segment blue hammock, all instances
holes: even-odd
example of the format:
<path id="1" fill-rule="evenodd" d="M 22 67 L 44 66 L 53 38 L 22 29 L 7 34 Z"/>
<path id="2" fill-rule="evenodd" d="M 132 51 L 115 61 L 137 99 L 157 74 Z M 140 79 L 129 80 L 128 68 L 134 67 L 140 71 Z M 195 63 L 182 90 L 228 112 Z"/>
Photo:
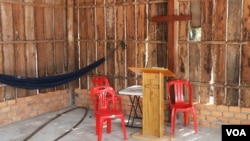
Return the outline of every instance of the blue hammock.
<path id="1" fill-rule="evenodd" d="M 36 78 L 24 77 L 7 75 L 3 74 L 0 74 L 0 83 L 15 87 L 27 89 L 40 89 L 53 87 L 61 85 L 77 79 L 83 75 L 87 73 L 100 65 L 105 62 L 106 58 L 104 57 L 89 65 L 76 71 L 74 71 L 69 73 L 51 76 L 40 77 Z"/>

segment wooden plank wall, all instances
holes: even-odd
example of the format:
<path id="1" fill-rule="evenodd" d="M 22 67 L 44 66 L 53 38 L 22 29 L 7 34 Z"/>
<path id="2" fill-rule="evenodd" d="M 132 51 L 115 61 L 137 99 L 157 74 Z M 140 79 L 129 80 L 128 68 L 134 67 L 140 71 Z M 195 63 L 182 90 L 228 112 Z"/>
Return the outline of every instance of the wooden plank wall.
<path id="1" fill-rule="evenodd" d="M 247 0 L 178 0 L 179 5 L 178 14 L 192 14 L 192 19 L 188 24 L 179 23 L 179 46 L 177 47 L 178 53 L 177 75 L 181 78 L 189 79 L 193 83 L 195 95 L 194 96 L 196 101 L 202 103 L 213 103 L 217 105 L 222 105 L 246 107 L 250 107 L 249 85 L 250 86 L 248 73 L 250 72 L 249 57 L 250 52 L 249 47 L 249 10 L 250 2 Z M 202 27 L 201 41 L 189 41 L 187 34 L 182 32 L 187 30 L 188 27 L 193 28 Z"/>
<path id="2" fill-rule="evenodd" d="M 160 0 L 151 1 L 143 0 L 138 1 L 130 0 L 124 1 L 122 0 L 77 0 L 74 4 L 74 16 L 79 22 L 75 22 L 75 29 L 78 33 L 76 42 L 79 50 L 80 58 L 79 66 L 82 67 L 92 63 L 101 58 L 109 55 L 109 57 L 104 64 L 94 70 L 87 78 L 83 77 L 81 80 L 81 88 L 86 89 L 91 87 L 90 77 L 94 75 L 106 75 L 109 79 L 112 85 L 118 90 L 130 85 L 141 84 L 141 77 L 128 70 L 128 67 L 166 67 L 167 58 L 165 56 L 167 55 L 166 44 L 167 27 L 166 24 L 157 24 L 151 21 L 151 17 L 158 15 L 166 15 L 166 0 Z M 126 48 L 124 51 L 121 47 L 121 41 L 126 41 Z M 111 52 L 115 49 L 114 53 Z"/>
<path id="3" fill-rule="evenodd" d="M 128 67 L 167 67 L 167 23 L 156 23 L 151 21 L 151 17 L 167 15 L 167 1 L 165 0 L 92 0 L 0 0 L 0 57 L 0 73 L 33 77 L 52 75 L 69 72 L 88 65 L 103 57 L 110 55 L 105 63 L 90 73 L 73 82 L 58 87 L 39 90 L 27 90 L 1 85 L 0 90 L 0 101 L 4 101 L 36 94 L 46 92 L 68 88 L 72 89 L 78 86 L 83 89 L 89 89 L 92 85 L 90 79 L 92 75 L 106 75 L 109 79 L 116 90 L 135 84 L 141 84 L 141 77 L 128 70 Z M 219 105 L 250 107 L 250 98 L 249 93 L 250 77 L 248 74 L 250 71 L 249 58 L 250 54 L 249 43 L 250 37 L 249 10 L 250 2 L 247 0 L 174 0 L 177 4 L 175 11 L 176 14 L 188 14 L 192 15 L 192 21 L 186 21 L 176 22 L 178 37 L 178 45 L 175 49 L 177 58 L 178 58 L 175 65 L 176 69 L 177 78 L 188 79 L 193 83 L 194 91 L 194 99 L 198 102 L 206 104 L 210 102 Z M 188 35 L 189 28 L 202 28 L 201 41 L 190 41 Z M 126 49 L 124 50 L 120 47 L 121 41 L 126 41 Z"/>
<path id="4" fill-rule="evenodd" d="M 72 31 L 67 29 L 67 7 L 66 5 L 68 1 L 64 0 L 0 0 L 0 29 L 1 33 L 0 42 L 0 73 L 18 76 L 35 77 L 40 77 L 50 75 L 54 75 L 77 69 L 75 65 L 75 56 L 71 56 L 75 53 L 73 48 L 68 48 L 68 37 Z M 37 94 L 43 92 L 65 89 L 65 85 L 52 88 L 37 90 L 28 90 L 7 86 L 3 84 L 0 88 L 0 101 L 4 101 L 21 97 L 24 97 Z M 73 1 L 70 0 L 69 3 Z"/>

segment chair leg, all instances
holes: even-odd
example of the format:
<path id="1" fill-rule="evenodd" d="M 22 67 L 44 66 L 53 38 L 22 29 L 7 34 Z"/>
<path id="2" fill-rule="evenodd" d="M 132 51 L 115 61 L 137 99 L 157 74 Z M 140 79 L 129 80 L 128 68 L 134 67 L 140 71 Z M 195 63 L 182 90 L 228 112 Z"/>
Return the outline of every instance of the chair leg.
<path id="1" fill-rule="evenodd" d="M 126 133 L 126 129 L 124 121 L 124 116 L 121 116 L 120 119 L 121 119 L 121 123 L 123 132 L 124 140 L 128 139 L 127 138 Z"/>
<path id="2" fill-rule="evenodd" d="M 174 109 L 172 109 L 171 118 L 171 128 L 172 134 L 175 134 L 175 124 L 176 114 L 176 110 Z"/>
<path id="3" fill-rule="evenodd" d="M 111 133 L 112 126 L 111 119 L 107 119 L 106 122 L 107 120 L 107 133 Z"/>
<path id="4" fill-rule="evenodd" d="M 102 136 L 103 122 L 103 118 L 100 118 L 99 125 L 98 129 L 99 127 L 98 134 L 98 141 L 102 141 Z"/>
<path id="5" fill-rule="evenodd" d="M 99 128 L 102 127 L 100 125 L 100 121 L 97 115 L 96 117 L 96 134 L 97 136 L 99 132 Z"/>

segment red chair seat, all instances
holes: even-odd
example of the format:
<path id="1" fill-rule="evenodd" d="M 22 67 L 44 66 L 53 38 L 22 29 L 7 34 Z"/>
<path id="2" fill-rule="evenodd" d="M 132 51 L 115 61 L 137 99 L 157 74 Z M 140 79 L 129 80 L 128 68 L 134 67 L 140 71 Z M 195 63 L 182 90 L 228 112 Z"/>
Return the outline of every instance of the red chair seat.
<path id="1" fill-rule="evenodd" d="M 189 108 L 193 108 L 193 106 L 189 104 L 182 103 L 178 103 L 177 105 L 176 103 L 174 107 L 180 110 L 183 109 L 184 111 L 188 109 Z"/>

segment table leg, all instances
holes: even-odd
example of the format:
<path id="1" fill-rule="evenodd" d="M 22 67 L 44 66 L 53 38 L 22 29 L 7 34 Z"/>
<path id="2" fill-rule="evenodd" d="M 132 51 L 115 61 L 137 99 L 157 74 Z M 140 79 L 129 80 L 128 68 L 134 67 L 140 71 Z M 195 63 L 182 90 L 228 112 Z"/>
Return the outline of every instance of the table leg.
<path id="1" fill-rule="evenodd" d="M 133 99 L 132 96 L 129 96 L 130 100 L 132 105 L 131 106 L 130 112 L 127 125 L 126 125 L 127 127 L 142 128 L 141 126 L 134 126 L 134 119 L 143 119 L 139 116 L 138 116 L 137 112 L 139 108 L 139 110 L 142 115 L 142 112 L 140 104 L 140 96 L 133 96 Z M 130 125 L 130 120 L 132 117 L 132 122 Z"/>

